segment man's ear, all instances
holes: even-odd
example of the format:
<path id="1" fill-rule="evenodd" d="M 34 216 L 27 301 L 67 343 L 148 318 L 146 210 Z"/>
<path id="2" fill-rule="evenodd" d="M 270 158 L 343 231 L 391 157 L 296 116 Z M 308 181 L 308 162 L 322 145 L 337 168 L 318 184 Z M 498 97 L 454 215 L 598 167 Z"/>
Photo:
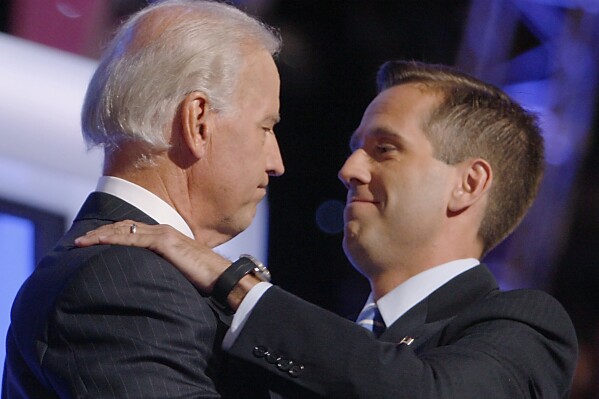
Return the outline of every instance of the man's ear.
<path id="1" fill-rule="evenodd" d="M 196 158 L 200 159 L 204 157 L 208 146 L 209 130 L 207 127 L 207 114 L 209 110 L 207 98 L 203 93 L 195 91 L 186 95 L 181 107 L 181 116 L 182 136 L 191 153 L 195 155 Z"/>
<path id="2" fill-rule="evenodd" d="M 458 184 L 452 192 L 448 208 L 450 212 L 456 214 L 463 211 L 483 198 L 489 190 L 491 186 L 493 178 L 492 169 L 488 162 L 482 159 L 471 159 L 458 166 L 460 173 Z"/>

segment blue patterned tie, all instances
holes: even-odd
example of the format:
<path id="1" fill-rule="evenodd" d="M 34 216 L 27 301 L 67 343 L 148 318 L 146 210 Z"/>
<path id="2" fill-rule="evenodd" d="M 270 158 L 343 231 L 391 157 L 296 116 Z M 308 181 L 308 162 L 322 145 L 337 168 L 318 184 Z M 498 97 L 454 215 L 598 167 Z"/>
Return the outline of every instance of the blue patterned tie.
<path id="1" fill-rule="evenodd" d="M 378 338 L 383 331 L 384 331 L 386 327 L 379 310 L 375 303 L 368 303 L 364 308 L 359 315 L 356 321 L 357 324 L 370 331 Z"/>

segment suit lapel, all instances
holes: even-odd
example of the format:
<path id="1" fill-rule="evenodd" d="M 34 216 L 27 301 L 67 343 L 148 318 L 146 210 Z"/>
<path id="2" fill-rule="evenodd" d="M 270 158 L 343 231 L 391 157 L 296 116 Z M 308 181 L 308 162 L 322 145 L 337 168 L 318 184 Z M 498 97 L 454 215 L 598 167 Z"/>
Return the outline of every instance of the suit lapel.
<path id="1" fill-rule="evenodd" d="M 400 344 L 403 339 L 405 344 L 413 340 L 409 345 L 415 350 L 431 340 L 436 341 L 432 338 L 437 334 L 459 313 L 469 306 L 498 291 L 498 287 L 494 278 L 486 266 L 479 265 L 457 276 L 436 290 L 402 316 L 381 335 L 380 340 Z"/>

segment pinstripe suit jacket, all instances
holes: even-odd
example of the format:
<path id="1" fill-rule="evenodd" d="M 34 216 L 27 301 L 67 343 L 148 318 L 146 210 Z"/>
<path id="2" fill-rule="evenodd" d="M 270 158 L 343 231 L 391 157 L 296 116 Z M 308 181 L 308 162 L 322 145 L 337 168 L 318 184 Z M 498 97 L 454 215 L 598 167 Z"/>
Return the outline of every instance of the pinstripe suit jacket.
<path id="1" fill-rule="evenodd" d="M 377 339 L 369 332 L 351 322 L 301 300 L 275 287 L 268 290 L 254 308 L 243 329 L 229 352 L 269 371 L 274 378 L 282 379 L 302 389 L 295 397 L 428 399 L 436 398 L 467 399 L 566 398 L 576 363 L 577 353 L 576 337 L 568 315 L 557 301 L 543 292 L 531 290 L 499 291 L 495 280 L 486 267 L 481 265 L 459 275 L 438 289 L 397 320 Z"/>
<path id="2" fill-rule="evenodd" d="M 46 256 L 20 290 L 13 305 L 10 328 L 7 338 L 7 351 L 2 394 L 3 399 L 30 398 L 186 398 L 263 397 L 261 390 L 239 393 L 234 390 L 236 385 L 243 385 L 243 376 L 234 374 L 235 367 L 222 356 L 221 343 L 226 327 L 210 304 L 171 264 L 149 250 L 139 248 L 107 245 L 77 248 L 72 245 L 75 238 L 100 225 L 126 219 L 152 224 L 157 223 L 138 209 L 110 194 L 92 193 L 83 206 L 73 225 L 51 253 Z"/>

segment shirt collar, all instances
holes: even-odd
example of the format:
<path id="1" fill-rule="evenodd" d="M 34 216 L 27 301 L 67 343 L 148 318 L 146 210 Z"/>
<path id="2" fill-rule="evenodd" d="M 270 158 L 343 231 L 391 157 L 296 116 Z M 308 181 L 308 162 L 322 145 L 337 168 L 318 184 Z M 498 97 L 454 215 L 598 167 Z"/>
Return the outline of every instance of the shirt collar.
<path id="1" fill-rule="evenodd" d="M 480 264 L 479 260 L 472 258 L 466 258 L 452 261 L 426 270 L 412 277 L 401 284 L 379 299 L 376 303 L 386 325 L 389 326 L 414 306 L 428 296 L 437 289 L 458 275 Z M 371 293 L 366 303 L 365 307 L 374 302 L 373 294 Z"/>
<path id="2" fill-rule="evenodd" d="M 160 224 L 166 224 L 171 226 L 183 234 L 193 239 L 194 236 L 189 226 L 177 211 L 164 201 L 153 193 L 138 185 L 123 179 L 111 176 L 102 176 L 98 181 L 96 191 L 113 195 L 123 200 L 136 207 L 154 219 Z"/>

